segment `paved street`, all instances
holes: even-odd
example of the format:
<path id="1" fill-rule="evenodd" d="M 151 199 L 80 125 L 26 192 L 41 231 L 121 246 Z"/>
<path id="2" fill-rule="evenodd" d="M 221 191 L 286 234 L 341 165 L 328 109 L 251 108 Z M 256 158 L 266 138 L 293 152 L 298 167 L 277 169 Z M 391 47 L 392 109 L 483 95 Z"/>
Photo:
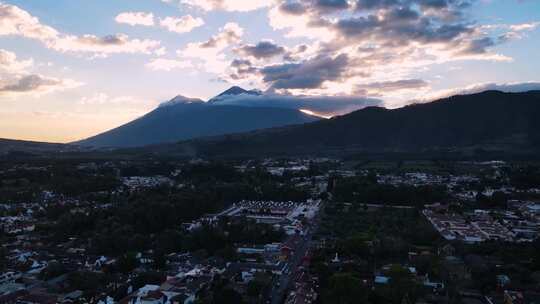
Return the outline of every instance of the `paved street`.
<path id="1" fill-rule="evenodd" d="M 293 249 L 294 250 L 293 254 L 289 259 L 283 273 L 274 284 L 271 294 L 271 304 L 281 304 L 285 299 L 288 291 L 292 286 L 293 281 L 292 279 L 302 262 L 302 260 L 307 254 L 311 246 L 313 235 L 318 229 L 320 212 L 311 222 L 306 231 L 305 235 L 301 236 L 296 242 Z M 321 210 L 323 207 L 321 203 Z"/>

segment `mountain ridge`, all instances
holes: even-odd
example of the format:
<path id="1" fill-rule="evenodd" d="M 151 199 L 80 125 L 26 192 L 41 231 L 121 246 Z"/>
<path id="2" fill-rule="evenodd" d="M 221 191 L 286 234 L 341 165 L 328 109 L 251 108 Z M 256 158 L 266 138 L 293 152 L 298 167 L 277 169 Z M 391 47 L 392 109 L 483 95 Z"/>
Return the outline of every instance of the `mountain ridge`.
<path id="1" fill-rule="evenodd" d="M 351 152 L 374 151 L 419 151 L 443 149 L 449 150 L 458 149 L 530 150 L 540 148 L 540 105 L 540 91 L 531 91 L 519 93 L 505 93 L 498 91 L 486 91 L 480 93 L 465 95 L 456 95 L 428 103 L 415 104 L 396 109 L 389 109 L 378 107 L 369 107 L 344 115 L 303 125 L 282 127 L 247 133 L 187 141 L 177 144 L 177 151 L 188 148 L 192 151 L 196 151 L 202 156 L 231 155 L 233 148 L 236 154 L 257 155 L 285 154 L 297 151 L 304 153 L 319 151 L 346 151 Z"/>
<path id="2" fill-rule="evenodd" d="M 254 130 L 294 124 L 301 124 L 315 121 L 319 119 L 295 109 L 272 107 L 253 107 L 238 105 L 219 105 L 219 100 L 215 102 L 210 101 L 205 102 L 200 99 L 186 97 L 179 95 L 169 101 L 162 104 L 154 110 L 139 118 L 118 127 L 74 143 L 85 147 L 104 148 L 125 148 L 176 142 L 183 140 L 200 137 L 221 135 L 230 133 L 245 132 Z M 232 94 L 261 94 L 258 92 L 245 90 L 239 87 L 233 87 L 218 95 L 223 97 Z"/>

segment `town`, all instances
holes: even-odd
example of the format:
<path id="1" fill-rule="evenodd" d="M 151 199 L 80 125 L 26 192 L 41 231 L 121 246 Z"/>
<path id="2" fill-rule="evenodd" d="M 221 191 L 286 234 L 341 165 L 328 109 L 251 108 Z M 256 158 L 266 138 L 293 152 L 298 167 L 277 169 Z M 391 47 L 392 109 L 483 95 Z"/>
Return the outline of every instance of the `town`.
<path id="1" fill-rule="evenodd" d="M 300 159 L 254 159 L 229 161 L 187 160 L 39 160 L 1 162 L 0 174 L 0 303 L 128 303 L 132 304 L 213 303 L 469 303 L 504 304 L 539 303 L 540 295 L 540 168 L 533 163 L 458 161 L 361 161 L 324 158 Z"/>

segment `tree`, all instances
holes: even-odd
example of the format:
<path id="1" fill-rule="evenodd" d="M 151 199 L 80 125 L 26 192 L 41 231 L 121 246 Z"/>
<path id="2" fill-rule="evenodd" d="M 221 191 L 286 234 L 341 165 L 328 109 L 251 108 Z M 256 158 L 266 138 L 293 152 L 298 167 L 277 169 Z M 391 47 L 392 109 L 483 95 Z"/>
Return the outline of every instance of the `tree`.
<path id="1" fill-rule="evenodd" d="M 329 303 L 346 304 L 362 303 L 366 303 L 368 294 L 367 289 L 363 288 L 362 281 L 351 273 L 336 273 L 330 277 L 329 282 L 329 288 L 328 297 Z"/>
<path id="2" fill-rule="evenodd" d="M 214 302 L 212 303 L 219 304 L 239 304 L 243 303 L 241 295 L 233 289 L 228 287 L 225 288 L 218 291 L 214 294 Z"/>
<path id="3" fill-rule="evenodd" d="M 7 261 L 8 263 L 7 256 L 7 251 L 2 247 L 0 247 L 0 272 L 4 270 L 7 266 Z"/>
<path id="4" fill-rule="evenodd" d="M 84 271 L 78 271 L 69 274 L 68 278 L 68 282 L 71 289 L 76 290 L 80 290 L 84 291 L 88 293 L 95 293 L 99 288 L 104 286 L 105 277 L 103 274 L 94 272 Z"/>
<path id="5" fill-rule="evenodd" d="M 153 264 L 156 269 L 165 269 L 167 265 L 167 259 L 164 252 L 160 250 L 155 250 L 153 256 Z"/>
<path id="6" fill-rule="evenodd" d="M 42 270 L 39 277 L 43 280 L 48 280 L 56 277 L 66 273 L 67 271 L 66 267 L 61 263 L 59 262 L 53 261 L 48 264 L 46 268 Z"/>
<path id="7" fill-rule="evenodd" d="M 129 273 L 136 268 L 139 264 L 138 259 L 137 259 L 135 254 L 133 253 L 127 253 L 118 258 L 118 260 L 116 264 L 118 268 L 118 271 L 125 274 Z"/>
<path id="8" fill-rule="evenodd" d="M 416 283 L 415 283 L 412 275 L 408 269 L 399 265 L 392 265 L 388 274 L 390 280 L 388 286 L 389 290 L 389 294 L 392 303 L 399 304 L 403 302 L 404 298 L 408 298 L 410 300 L 407 302 L 415 303 L 411 298 L 415 295 Z"/>
<path id="9" fill-rule="evenodd" d="M 248 283 L 247 288 L 247 293 L 249 297 L 261 299 L 264 295 L 268 293 L 271 287 L 271 273 L 270 275 L 266 273 L 257 273 L 254 279 Z"/>
<path id="10" fill-rule="evenodd" d="M 140 273 L 133 279 L 132 283 L 134 288 L 139 288 L 144 286 L 148 284 L 156 285 L 160 285 L 162 283 L 166 280 L 166 276 L 162 273 L 153 271 L 147 271 L 149 272 L 144 272 Z"/>

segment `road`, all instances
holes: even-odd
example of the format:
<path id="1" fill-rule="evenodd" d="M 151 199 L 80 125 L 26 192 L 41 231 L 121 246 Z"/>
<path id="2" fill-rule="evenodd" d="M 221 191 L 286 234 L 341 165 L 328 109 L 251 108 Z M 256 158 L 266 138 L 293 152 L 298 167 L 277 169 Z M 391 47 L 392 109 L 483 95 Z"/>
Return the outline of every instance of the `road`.
<path id="1" fill-rule="evenodd" d="M 315 216 L 306 229 L 305 235 L 300 236 L 294 246 L 293 255 L 288 259 L 282 275 L 274 282 L 272 291 L 271 292 L 271 304 L 282 304 L 286 298 L 287 292 L 292 286 L 293 282 L 292 277 L 297 271 L 302 262 L 302 260 L 307 254 L 311 246 L 314 233 L 317 231 L 320 219 L 319 216 L 321 211 Z M 323 209 L 322 202 L 319 210 Z"/>

